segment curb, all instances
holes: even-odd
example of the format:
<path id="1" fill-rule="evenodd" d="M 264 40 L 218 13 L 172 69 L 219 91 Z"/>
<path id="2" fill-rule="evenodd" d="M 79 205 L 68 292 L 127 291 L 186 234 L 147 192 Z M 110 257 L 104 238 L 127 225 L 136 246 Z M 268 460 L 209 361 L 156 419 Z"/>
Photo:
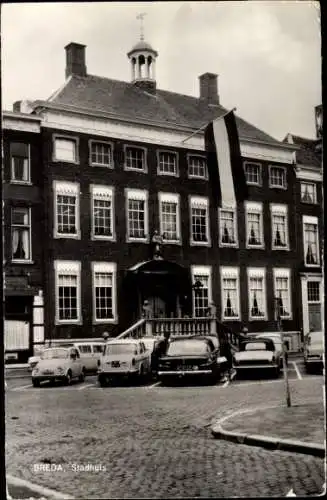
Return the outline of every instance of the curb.
<path id="1" fill-rule="evenodd" d="M 7 486 L 9 485 L 26 488 L 30 490 L 34 493 L 39 494 L 45 497 L 56 499 L 69 500 L 75 500 L 72 496 L 67 494 L 61 493 L 57 491 L 37 485 L 26 480 L 12 476 L 13 475 L 6 474 Z"/>

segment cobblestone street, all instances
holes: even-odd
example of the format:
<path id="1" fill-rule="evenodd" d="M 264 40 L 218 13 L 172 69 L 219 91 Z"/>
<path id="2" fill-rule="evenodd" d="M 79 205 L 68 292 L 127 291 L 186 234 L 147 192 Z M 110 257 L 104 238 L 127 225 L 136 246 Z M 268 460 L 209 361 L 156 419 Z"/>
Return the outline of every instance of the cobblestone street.
<path id="1" fill-rule="evenodd" d="M 207 387 L 118 387 L 101 389 L 94 386 L 79 390 L 78 385 L 67 388 L 28 389 L 21 391 L 8 391 L 6 416 L 7 473 L 80 498 L 171 498 L 184 496 L 197 497 L 242 497 L 285 496 L 292 487 L 297 495 L 319 494 L 325 480 L 323 460 L 299 454 L 263 449 L 214 440 L 211 435 L 211 425 L 218 419 L 238 409 L 267 404 L 284 404 L 283 384 L 277 381 L 269 383 L 254 383 Z M 319 402 L 323 405 L 323 377 L 312 377 L 301 380 L 291 380 L 292 403 Z M 96 471 L 81 470 L 87 465 L 103 469 Z M 48 464 L 49 471 L 38 470 L 40 464 Z"/>

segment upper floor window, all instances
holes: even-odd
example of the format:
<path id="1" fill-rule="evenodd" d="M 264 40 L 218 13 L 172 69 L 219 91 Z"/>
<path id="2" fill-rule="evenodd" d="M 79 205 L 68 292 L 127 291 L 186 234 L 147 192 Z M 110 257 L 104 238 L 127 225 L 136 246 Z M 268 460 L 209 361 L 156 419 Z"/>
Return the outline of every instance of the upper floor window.
<path id="1" fill-rule="evenodd" d="M 266 319 L 266 293 L 265 272 L 265 268 L 248 268 L 248 278 L 249 300 L 249 320 L 262 319 L 260 320 Z"/>
<path id="2" fill-rule="evenodd" d="M 55 221 L 54 228 L 54 237 L 57 238 L 63 237 L 70 238 L 80 238 L 79 205 L 79 184 L 77 183 L 54 181 L 54 198 L 55 210 L 54 217 Z"/>
<path id="3" fill-rule="evenodd" d="M 113 147 L 111 143 L 102 142 L 90 140 L 90 161 L 91 165 L 108 167 L 113 169 L 113 154 L 112 156 Z"/>
<path id="4" fill-rule="evenodd" d="M 208 312 L 209 307 L 212 300 L 211 266 L 192 266 L 191 271 L 192 275 L 193 287 L 193 309 L 195 317 L 206 317 Z"/>
<path id="5" fill-rule="evenodd" d="M 127 241 L 146 240 L 148 236 L 148 194 L 146 191 L 135 189 L 126 189 L 127 207 Z"/>
<path id="6" fill-rule="evenodd" d="M 317 203 L 316 183 L 305 182 L 301 182 L 301 202 L 305 203 L 309 203 L 313 204 Z"/>
<path id="7" fill-rule="evenodd" d="M 77 163 L 78 159 L 78 141 L 74 138 L 54 136 L 54 150 L 53 161 L 59 161 L 66 162 Z"/>
<path id="8" fill-rule="evenodd" d="M 289 241 L 288 234 L 288 216 L 287 205 L 283 205 L 271 204 L 270 208 L 271 212 L 272 230 L 272 249 L 282 249 L 287 250 L 289 246 L 288 241 Z"/>
<path id="9" fill-rule="evenodd" d="M 143 171 L 143 172 L 147 171 L 146 158 L 146 151 L 144 148 L 127 146 L 125 148 L 125 168 L 129 170 Z"/>
<path id="10" fill-rule="evenodd" d="M 246 162 L 245 161 L 244 166 L 246 181 L 249 184 L 257 185 L 261 185 L 262 183 L 261 170 L 261 164 L 257 163 L 250 162 Z"/>
<path id="11" fill-rule="evenodd" d="M 73 261 L 54 261 L 55 273 L 55 286 L 56 308 L 56 323 L 81 323 L 81 301 L 80 297 L 81 291 L 81 263 Z"/>
<path id="12" fill-rule="evenodd" d="M 92 229 L 92 239 L 114 239 L 114 204 L 113 206 L 114 193 L 113 188 L 101 185 L 91 185 L 91 199 Z"/>
<path id="13" fill-rule="evenodd" d="M 165 242 L 175 242 L 175 243 L 180 241 L 180 217 L 179 198 L 179 194 L 167 193 L 159 193 L 159 203 L 160 225 L 160 235 L 161 233 Z"/>
<path id="14" fill-rule="evenodd" d="M 284 319 L 291 319 L 292 314 L 291 307 L 291 296 L 290 289 L 291 291 L 290 282 L 290 269 L 275 268 L 273 271 L 274 277 L 274 286 L 275 298 L 277 299 L 281 318 Z"/>
<path id="15" fill-rule="evenodd" d="M 113 322 L 117 319 L 116 316 L 116 263 L 94 262 L 92 264 L 93 288 L 93 320 L 97 323 Z"/>
<path id="16" fill-rule="evenodd" d="M 318 266 L 320 261 L 319 256 L 319 244 L 318 221 L 318 217 L 307 216 L 303 215 L 303 231 L 304 251 L 304 255 L 305 265 L 310 266 Z"/>
<path id="17" fill-rule="evenodd" d="M 166 151 L 159 151 L 158 154 L 158 173 L 160 174 L 176 176 L 178 175 L 177 160 L 178 160 L 177 153 L 170 152 Z"/>
<path id="18" fill-rule="evenodd" d="M 270 166 L 269 169 L 269 187 L 274 188 L 279 188 L 286 189 L 287 185 L 286 176 L 286 169 L 283 167 Z"/>
<path id="19" fill-rule="evenodd" d="M 191 227 L 191 244 L 206 244 L 206 245 L 210 244 L 209 235 L 209 203 L 207 198 L 201 197 L 190 197 L 190 207 L 191 215 L 190 219 Z"/>
<path id="20" fill-rule="evenodd" d="M 236 210 L 231 208 L 219 208 L 219 240 L 220 246 L 237 246 L 238 242 L 237 233 L 237 223 L 236 219 L 237 215 Z"/>
<path id="21" fill-rule="evenodd" d="M 246 212 L 246 220 L 247 248 L 264 248 L 263 229 L 263 210 L 262 203 L 250 202 L 245 202 Z"/>
<path id="22" fill-rule="evenodd" d="M 31 208 L 16 207 L 12 207 L 11 211 L 11 215 L 12 245 L 12 261 L 31 261 Z"/>
<path id="23" fill-rule="evenodd" d="M 189 155 L 188 158 L 188 176 L 191 178 L 199 178 L 206 179 L 207 177 L 207 172 L 206 159 L 203 157 L 195 155 Z"/>
<path id="24" fill-rule="evenodd" d="M 221 267 L 221 288 L 222 310 L 222 320 L 235 320 L 240 319 L 240 309 L 239 302 L 240 304 L 239 289 L 239 269 L 226 266 L 227 267 Z"/>
<path id="25" fill-rule="evenodd" d="M 30 145 L 28 144 L 14 142 L 10 144 L 11 171 L 11 180 L 14 182 L 24 183 L 28 183 L 31 181 L 30 176 Z"/>

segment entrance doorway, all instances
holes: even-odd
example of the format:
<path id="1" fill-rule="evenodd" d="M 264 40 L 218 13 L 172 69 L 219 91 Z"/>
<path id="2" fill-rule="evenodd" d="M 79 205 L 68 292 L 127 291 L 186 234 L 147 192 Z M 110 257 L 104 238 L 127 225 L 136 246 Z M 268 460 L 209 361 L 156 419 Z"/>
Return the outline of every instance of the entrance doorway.
<path id="1" fill-rule="evenodd" d="M 172 293 L 171 298 L 163 295 L 155 295 L 146 297 L 150 309 L 154 318 L 164 318 L 177 317 L 180 315 L 179 306 L 179 302 L 177 294 Z"/>

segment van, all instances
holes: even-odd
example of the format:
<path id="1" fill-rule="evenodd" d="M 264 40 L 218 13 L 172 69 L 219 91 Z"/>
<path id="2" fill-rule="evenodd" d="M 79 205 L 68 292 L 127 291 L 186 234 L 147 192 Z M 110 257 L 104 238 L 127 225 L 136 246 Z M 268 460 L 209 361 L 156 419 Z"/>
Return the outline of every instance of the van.
<path id="1" fill-rule="evenodd" d="M 96 373 L 98 369 L 98 365 L 100 361 L 103 352 L 104 346 L 104 342 L 90 342 L 86 341 L 84 342 L 74 342 L 74 344 L 78 349 L 86 371 L 88 373 L 92 372 Z"/>

